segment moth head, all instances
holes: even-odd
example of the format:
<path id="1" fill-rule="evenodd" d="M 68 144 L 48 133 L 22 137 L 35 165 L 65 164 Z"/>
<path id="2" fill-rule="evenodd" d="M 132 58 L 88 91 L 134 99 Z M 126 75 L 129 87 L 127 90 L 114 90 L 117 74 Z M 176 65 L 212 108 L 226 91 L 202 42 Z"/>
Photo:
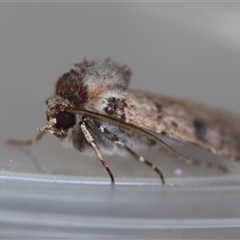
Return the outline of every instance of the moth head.
<path id="1" fill-rule="evenodd" d="M 48 131 L 56 136 L 60 138 L 63 138 L 67 136 L 70 129 L 73 128 L 76 123 L 76 115 L 72 113 L 67 111 L 66 108 L 70 107 L 70 104 L 62 98 L 58 96 L 56 96 L 49 98 L 46 102 L 48 108 L 46 112 L 46 115 L 48 123 L 44 126 L 41 128 L 39 128 L 39 131 Z"/>

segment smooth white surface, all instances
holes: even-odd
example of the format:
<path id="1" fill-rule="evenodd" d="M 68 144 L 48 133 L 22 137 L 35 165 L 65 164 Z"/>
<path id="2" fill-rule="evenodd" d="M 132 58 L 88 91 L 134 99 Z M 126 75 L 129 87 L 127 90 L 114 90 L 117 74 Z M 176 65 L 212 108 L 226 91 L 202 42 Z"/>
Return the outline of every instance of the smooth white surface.
<path id="1" fill-rule="evenodd" d="M 185 177 L 201 177 L 203 182 L 207 176 L 218 176 L 224 186 L 223 190 L 210 185 L 206 185 L 207 190 L 198 186 L 190 188 L 186 187 L 187 194 L 177 187 L 160 188 L 156 186 L 124 186 L 116 187 L 93 185 L 80 185 L 45 182 L 41 183 L 31 182 L 32 173 L 37 180 L 44 174 L 44 179 L 49 179 L 79 176 L 79 182 L 86 176 L 91 178 L 100 177 L 100 181 L 107 183 L 109 179 L 105 171 L 96 159 L 62 147 L 59 140 L 49 134 L 37 145 L 27 148 L 18 148 L 4 145 L 5 138 L 26 139 L 35 135 L 37 128 L 45 124 L 45 100 L 53 94 L 55 81 L 63 73 L 69 70 L 73 63 L 82 60 L 85 55 L 90 59 L 102 59 L 109 57 L 130 65 L 134 73 L 131 83 L 132 87 L 172 96 L 190 99 L 239 113 L 240 64 L 240 43 L 239 39 L 240 7 L 239 3 L 11 3 L 0 3 L 0 129 L 0 138 L 1 202 L 1 216 L 7 216 L 6 219 L 1 218 L 2 236 L 24 236 L 27 223 L 32 222 L 27 237 L 41 237 L 45 232 L 47 237 L 76 236 L 82 228 L 78 228 L 86 219 L 86 224 L 99 221 L 102 225 L 91 235 L 91 227 L 87 226 L 81 233 L 83 237 L 95 237 L 101 235 L 110 238 L 125 233 L 125 237 L 174 238 L 190 238 L 194 236 L 205 238 L 210 236 L 226 238 L 232 234 L 236 234 L 240 214 L 237 202 L 240 192 L 238 183 L 234 188 L 227 182 L 228 177 L 238 175 L 240 171 L 240 164 L 235 162 L 217 157 L 194 148 L 182 150 L 185 154 L 202 159 L 216 160 L 229 167 L 229 176 L 224 175 L 215 170 L 186 166 L 155 153 L 142 153 L 160 168 L 167 179 L 174 176 L 175 169 L 182 169 L 182 175 L 174 180 L 181 183 Z M 117 181 L 138 182 L 139 177 L 145 181 L 158 183 L 158 178 L 150 169 L 130 158 L 106 158 Z M 174 229 L 162 230 L 166 226 L 171 226 L 173 218 L 175 225 L 190 224 L 193 218 L 194 231 L 188 227 L 180 232 Z M 133 230 L 120 231 L 119 227 L 127 218 Z M 116 216 L 118 226 L 108 228 L 111 218 Z M 196 230 L 198 216 L 202 214 L 202 229 Z M 156 228 L 153 232 L 148 223 L 149 218 Z M 230 224 L 225 228 L 221 228 L 223 219 Z M 12 180 L 4 176 L 21 176 Z M 49 211 L 49 219 L 44 215 Z M 136 221 L 136 229 L 131 225 Z M 51 205 L 54 209 L 54 214 L 50 210 Z M 127 214 L 120 217 L 121 211 Z M 150 196 L 151 202 L 147 200 L 146 196 Z M 109 218 L 104 222 L 107 213 Z M 209 224 L 216 221 L 217 225 Z M 189 181 L 194 184 L 194 178 Z M 60 217 L 70 215 L 70 218 Z M 168 219 L 163 223 L 162 218 Z M 116 198 L 110 194 L 117 194 Z M 205 229 L 206 224 L 211 227 Z M 107 227 L 102 228 L 105 222 Z M 115 208 L 117 202 L 119 209 Z M 97 209 L 92 207 L 97 204 Z"/>
<path id="2" fill-rule="evenodd" d="M 152 185 L 153 178 L 150 183 L 144 183 L 144 179 L 137 179 L 137 184 L 122 182 L 115 186 L 103 185 L 101 179 L 94 179 L 95 183 L 90 185 L 92 179 L 70 179 L 64 183 L 58 176 L 55 180 L 49 181 L 44 175 L 37 178 L 25 178 L 24 174 L 17 176 L 7 175 L 0 177 L 0 234 L 1 238 L 31 239 L 36 238 L 62 238 L 67 239 L 71 238 L 116 239 L 122 238 L 129 239 L 218 239 L 235 239 L 239 237 L 240 217 L 240 210 L 238 202 L 240 195 L 240 178 L 228 178 L 223 181 L 219 178 L 195 179 L 180 181 L 168 179 L 172 186 L 161 187 L 157 185 Z"/>

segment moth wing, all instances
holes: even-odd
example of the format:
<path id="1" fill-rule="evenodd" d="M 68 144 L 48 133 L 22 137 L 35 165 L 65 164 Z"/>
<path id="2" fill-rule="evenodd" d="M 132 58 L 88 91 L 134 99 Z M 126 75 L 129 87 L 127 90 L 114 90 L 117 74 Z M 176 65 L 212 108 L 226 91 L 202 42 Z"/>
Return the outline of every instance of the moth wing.
<path id="1" fill-rule="evenodd" d="M 126 101 L 128 108 L 126 121 L 154 132 L 165 134 L 171 138 L 181 141 L 181 142 L 192 143 L 215 154 L 229 158 L 240 159 L 240 117 L 214 109 L 189 101 L 185 101 L 151 94 L 144 92 L 133 90 L 129 90 L 129 94 Z"/>

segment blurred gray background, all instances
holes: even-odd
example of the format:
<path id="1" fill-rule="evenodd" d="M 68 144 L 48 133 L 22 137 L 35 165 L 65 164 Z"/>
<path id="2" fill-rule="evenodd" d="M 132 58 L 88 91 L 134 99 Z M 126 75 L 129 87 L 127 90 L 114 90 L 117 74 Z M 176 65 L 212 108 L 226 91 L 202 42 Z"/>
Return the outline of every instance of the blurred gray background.
<path id="1" fill-rule="evenodd" d="M 90 59 L 102 59 L 109 57 L 126 64 L 132 67 L 134 73 L 131 83 L 131 87 L 182 98 L 191 99 L 213 106 L 240 113 L 239 99 L 240 81 L 240 33 L 239 29 L 240 21 L 240 5 L 236 3 L 0 3 L 0 112 L 0 169 L 3 173 L 10 172 L 40 173 L 52 175 L 93 176 L 103 176 L 108 182 L 108 176 L 96 158 L 83 155 L 74 150 L 64 149 L 58 139 L 49 134 L 37 145 L 27 148 L 18 148 L 4 145 L 4 139 L 9 138 L 26 139 L 34 136 L 38 127 L 42 126 L 46 123 L 45 114 L 46 109 L 45 100 L 53 94 L 55 81 L 63 73 L 69 70 L 73 63 L 82 60 L 84 56 Z M 108 157 L 107 160 L 116 178 L 132 177 L 153 177 L 158 181 L 157 176 L 146 167 L 139 164 L 129 157 L 125 159 Z M 150 160 L 156 163 L 164 173 L 166 177 L 172 177 L 176 168 L 183 168 L 183 176 L 222 175 L 218 171 L 187 167 L 157 153 L 143 153 Z M 239 172 L 240 165 L 232 161 L 222 159 L 194 148 L 193 152 L 183 152 L 199 158 L 221 161 L 230 168 L 230 173 L 235 174 Z"/>

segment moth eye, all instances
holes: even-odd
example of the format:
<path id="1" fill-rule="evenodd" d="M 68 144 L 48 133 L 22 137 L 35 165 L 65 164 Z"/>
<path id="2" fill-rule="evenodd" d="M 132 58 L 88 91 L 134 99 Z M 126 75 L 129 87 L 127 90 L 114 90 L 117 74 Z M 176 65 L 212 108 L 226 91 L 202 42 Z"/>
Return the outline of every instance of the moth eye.
<path id="1" fill-rule="evenodd" d="M 75 123 L 75 115 L 71 113 L 62 111 L 60 112 L 56 115 L 56 125 L 54 125 L 58 128 L 61 128 L 65 130 L 66 130 L 72 127 Z"/>

